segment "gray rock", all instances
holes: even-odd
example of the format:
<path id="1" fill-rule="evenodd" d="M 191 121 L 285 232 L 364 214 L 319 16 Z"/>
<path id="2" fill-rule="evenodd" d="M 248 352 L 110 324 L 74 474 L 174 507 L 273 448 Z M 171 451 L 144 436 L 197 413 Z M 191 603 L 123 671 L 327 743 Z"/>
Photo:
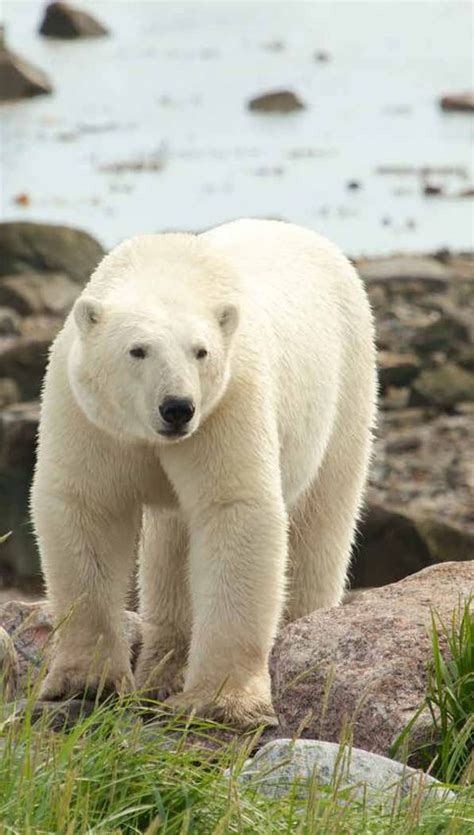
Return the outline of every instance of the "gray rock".
<path id="1" fill-rule="evenodd" d="M 84 231 L 64 226 L 26 222 L 0 222 L 0 277 L 27 272 L 48 272 L 64 274 L 82 286 L 88 279 L 105 253 L 99 243 Z"/>
<path id="2" fill-rule="evenodd" d="M 26 402 L 7 407 L 0 414 L 0 529 L 2 533 L 12 531 L 11 535 L 0 547 L 0 574 L 6 582 L 23 581 L 39 577 L 39 560 L 36 544 L 31 530 L 29 508 L 29 494 L 35 458 L 36 435 L 39 417 L 39 404 Z"/>
<path id="3" fill-rule="evenodd" d="M 275 798 L 286 795 L 297 781 L 299 797 L 307 797 L 313 782 L 318 786 L 336 788 L 347 793 L 344 799 L 350 802 L 355 800 L 392 806 L 397 797 L 419 796 L 422 791 L 424 797 L 454 797 L 440 782 L 424 773 L 382 756 L 359 749 L 346 747 L 330 742 L 300 739 L 279 739 L 268 743 L 256 753 L 252 759 L 247 761 L 239 777 L 241 783 L 250 783 L 266 796 Z"/>
<path id="4" fill-rule="evenodd" d="M 407 386 L 417 375 L 421 366 L 420 362 L 414 354 L 407 353 L 403 354 L 387 351 L 379 351 L 377 356 L 380 384 L 384 390 L 391 386 Z"/>
<path id="5" fill-rule="evenodd" d="M 445 622 L 449 622 L 461 599 L 468 598 L 474 587 L 474 561 L 437 564 L 392 585 L 359 593 L 350 605 L 317 611 L 285 627 L 277 638 L 271 660 L 274 700 L 282 734 L 339 743 L 347 723 L 351 723 L 354 746 L 387 756 L 393 743 L 424 702 L 427 685 L 427 666 L 431 658 L 431 613 L 434 609 Z M 447 653 L 446 639 L 440 629 L 440 645 L 443 653 Z M 418 744 L 432 743 L 432 738 L 417 737 Z"/>
<path id="6" fill-rule="evenodd" d="M 41 385 L 47 365 L 49 347 L 54 334 L 61 327 L 58 321 L 57 327 L 48 333 L 37 333 L 33 336 L 0 337 L 0 377 L 6 377 L 14 379 L 19 388 L 22 400 L 30 400 L 39 396 Z"/>
<path id="7" fill-rule="evenodd" d="M 248 104 L 248 109 L 252 111 L 286 113 L 297 111 L 305 108 L 304 104 L 298 96 L 294 92 L 287 90 L 276 90 L 260 95 L 250 100 Z"/>
<path id="8" fill-rule="evenodd" d="M 35 273 L 34 272 L 3 277 L 0 281 L 0 304 L 13 309 L 23 316 L 34 313 L 50 313 L 62 316 L 68 313 L 80 291 L 80 286 L 64 274 L 50 273 Z"/>
<path id="9" fill-rule="evenodd" d="M 74 7 L 65 2 L 51 2 L 46 8 L 44 17 L 39 29 L 40 34 L 50 37 L 65 39 L 72 39 L 104 36 L 108 34 L 108 30 L 90 14 Z"/>
<path id="10" fill-rule="evenodd" d="M 433 290 L 443 290 L 452 277 L 452 269 L 433 258 L 416 256 L 394 256 L 392 257 L 358 261 L 356 265 L 359 273 L 366 283 L 418 282 Z"/>
<path id="11" fill-rule="evenodd" d="M 16 382 L 11 379 L 3 377 L 4 378 L 0 378 L 0 410 L 12 404 L 17 403 L 20 399 L 20 391 Z"/>
<path id="12" fill-rule="evenodd" d="M 411 342 L 412 346 L 420 353 L 424 354 L 439 351 L 451 352 L 457 344 L 464 344 L 470 341 L 471 332 L 470 323 L 458 314 L 445 312 L 440 315 L 439 318 L 416 332 Z"/>
<path id="13" fill-rule="evenodd" d="M 19 332 L 20 317 L 16 311 L 6 307 L 0 307 L 0 336 L 9 336 L 18 335 L 20 331 Z"/>
<path id="14" fill-rule="evenodd" d="M 461 561 L 474 559 L 474 534 L 457 526 L 445 523 L 434 516 L 423 516 L 371 502 L 360 525 L 351 576 L 351 582 L 354 588 L 381 586 L 396 582 L 429 566 L 441 562 Z M 410 442 L 413 450 L 413 435 Z"/>
<path id="15" fill-rule="evenodd" d="M 0 102 L 11 101 L 35 96 L 52 92 L 52 86 L 46 74 L 41 70 L 28 62 L 6 47 L 3 27 L 0 27 Z"/>
<path id="16" fill-rule="evenodd" d="M 72 698 L 61 702 L 38 700 L 34 702 L 29 699 L 21 699 L 16 702 L 15 707 L 8 719 L 8 723 L 22 721 L 27 713 L 32 724 L 40 724 L 42 728 L 46 728 L 51 731 L 59 732 L 71 730 L 79 721 L 85 719 L 93 713 L 96 707 L 96 701 L 77 698 Z"/>
<path id="17" fill-rule="evenodd" d="M 410 403 L 415 406 L 422 405 L 431 405 L 441 409 L 449 409 L 461 402 L 474 402 L 474 374 L 452 363 L 447 363 L 439 367 L 423 371 L 413 383 Z"/>

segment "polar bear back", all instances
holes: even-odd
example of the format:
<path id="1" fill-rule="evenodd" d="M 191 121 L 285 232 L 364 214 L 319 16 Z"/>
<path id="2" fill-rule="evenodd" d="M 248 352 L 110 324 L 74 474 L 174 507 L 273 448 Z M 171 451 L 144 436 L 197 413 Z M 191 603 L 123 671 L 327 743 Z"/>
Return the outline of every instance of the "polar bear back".
<path id="1" fill-rule="evenodd" d="M 241 275 L 245 305 L 242 340 L 256 345 L 261 364 L 266 363 L 268 387 L 275 399 L 280 441 L 283 485 L 286 501 L 290 505 L 312 480 L 322 461 L 342 410 L 353 409 L 353 419 L 367 424 L 367 414 L 374 411 L 375 387 L 374 331 L 369 303 L 361 281 L 351 264 L 332 243 L 311 231 L 284 222 L 248 219 L 232 222 L 205 233 L 204 237 L 226 254 Z M 356 400 L 360 399 L 369 400 L 358 409 Z M 241 356 L 249 356 L 242 345 Z"/>

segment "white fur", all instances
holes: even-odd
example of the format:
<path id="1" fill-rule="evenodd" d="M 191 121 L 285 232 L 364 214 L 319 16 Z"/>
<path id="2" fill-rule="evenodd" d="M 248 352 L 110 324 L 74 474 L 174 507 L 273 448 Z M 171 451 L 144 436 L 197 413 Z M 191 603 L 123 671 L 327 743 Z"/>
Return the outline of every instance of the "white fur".
<path id="1" fill-rule="evenodd" d="M 242 219 L 199 235 L 147 235 L 125 242 L 102 261 L 54 344 L 44 387 L 38 461 L 32 494 L 32 510 L 50 599 L 61 625 L 51 667 L 43 686 L 43 696 L 58 696 L 98 681 L 101 672 L 114 688 L 134 686 L 121 626 L 128 582 L 139 538 L 141 610 L 145 625 L 144 644 L 136 673 L 137 683 L 163 698 L 185 686 L 171 701 L 242 725 L 268 719 L 272 712 L 267 660 L 281 617 L 297 618 L 319 607 L 338 605 L 344 592 L 352 541 L 367 474 L 376 396 L 373 323 L 365 291 L 354 269 L 331 243 L 307 230 L 279 222 Z M 159 405 L 168 396 L 192 398 L 195 408 L 188 435 L 178 441 L 163 436 Z M 128 350 L 138 345 L 147 348 L 145 359 L 133 359 Z M 203 360 L 195 356 L 201 347 L 209 352 Z"/>

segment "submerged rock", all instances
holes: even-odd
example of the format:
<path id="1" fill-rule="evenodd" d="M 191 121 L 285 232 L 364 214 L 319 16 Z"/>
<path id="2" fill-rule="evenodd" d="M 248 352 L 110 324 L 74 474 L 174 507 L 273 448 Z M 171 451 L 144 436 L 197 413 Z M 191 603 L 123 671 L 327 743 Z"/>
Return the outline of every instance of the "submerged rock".
<path id="1" fill-rule="evenodd" d="M 298 96 L 294 92 L 287 90 L 276 90 L 260 95 L 250 100 L 248 104 L 248 108 L 253 111 L 269 112 L 288 113 L 306 108 L 304 104 Z"/>
<path id="2" fill-rule="evenodd" d="M 40 34 L 54 38 L 71 39 L 94 37 L 104 36 L 108 34 L 108 30 L 90 14 L 64 2 L 52 2 L 47 7 L 45 11 L 44 17 L 39 29 Z"/>

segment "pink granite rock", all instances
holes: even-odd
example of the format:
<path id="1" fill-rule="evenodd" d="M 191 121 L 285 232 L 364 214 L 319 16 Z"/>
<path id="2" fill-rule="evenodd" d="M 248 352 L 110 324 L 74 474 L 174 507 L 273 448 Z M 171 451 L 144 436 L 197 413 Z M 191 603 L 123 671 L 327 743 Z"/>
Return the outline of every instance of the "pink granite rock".
<path id="1" fill-rule="evenodd" d="M 350 604 L 342 607 L 318 611 L 286 627 L 277 639 L 271 663 L 276 707 L 280 723 L 280 735 L 290 736 L 300 731 L 304 737 L 337 742 L 346 722 L 352 723 L 354 745 L 386 756 L 392 743 L 423 701 L 427 679 L 426 673 L 431 654 L 430 636 L 431 610 L 436 610 L 443 620 L 449 620 L 461 597 L 465 598 L 474 592 L 474 562 L 451 563 L 429 567 L 397 583 L 381 588 L 360 592 Z"/>

